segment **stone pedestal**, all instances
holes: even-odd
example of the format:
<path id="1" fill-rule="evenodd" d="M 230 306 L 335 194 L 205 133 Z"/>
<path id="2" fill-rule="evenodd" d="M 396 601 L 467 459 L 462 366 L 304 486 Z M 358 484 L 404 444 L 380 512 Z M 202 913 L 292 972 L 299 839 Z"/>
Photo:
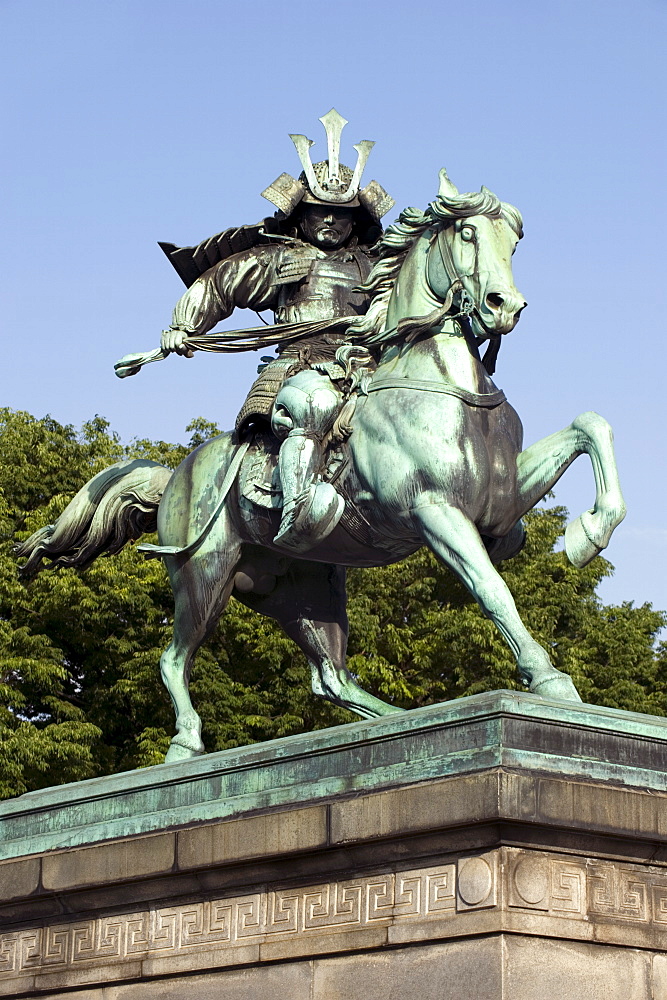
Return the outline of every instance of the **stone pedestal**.
<path id="1" fill-rule="evenodd" d="M 600 708 L 552 703 L 522 693 L 495 692 L 390 717 L 25 795 L 0 806 L 0 996 L 122 1000 L 389 1000 L 667 1000 L 667 720 Z"/>

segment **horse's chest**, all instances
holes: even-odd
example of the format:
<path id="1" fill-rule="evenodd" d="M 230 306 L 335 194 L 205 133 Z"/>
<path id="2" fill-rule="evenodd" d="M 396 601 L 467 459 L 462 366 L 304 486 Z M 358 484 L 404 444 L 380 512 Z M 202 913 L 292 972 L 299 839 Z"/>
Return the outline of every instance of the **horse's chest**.
<path id="1" fill-rule="evenodd" d="M 475 510 L 475 521 L 480 529 L 493 534 L 499 527 L 503 529 L 515 506 L 517 493 L 517 457 L 522 447 L 522 428 L 514 410 L 506 403 L 497 410 L 477 414 L 473 423 L 474 429 L 465 447 L 467 474 L 470 479 L 469 493 L 470 501 Z"/>
<path id="2" fill-rule="evenodd" d="M 412 393 L 396 393 L 391 408 L 392 420 L 366 407 L 363 412 L 364 434 L 351 441 L 367 482 L 376 497 L 396 510 L 408 511 L 422 503 L 452 503 L 465 509 L 476 523 L 495 524 L 506 519 L 509 501 L 516 495 L 516 457 L 521 447 L 521 426 L 514 410 L 506 403 L 494 409 L 470 406 L 452 397 Z"/>

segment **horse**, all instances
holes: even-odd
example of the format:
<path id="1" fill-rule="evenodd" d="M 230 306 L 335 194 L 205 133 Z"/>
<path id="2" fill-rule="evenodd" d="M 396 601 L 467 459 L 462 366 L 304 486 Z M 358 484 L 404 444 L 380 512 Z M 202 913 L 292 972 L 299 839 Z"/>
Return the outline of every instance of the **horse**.
<path id="1" fill-rule="evenodd" d="M 554 668 L 547 653 L 527 631 L 495 563 L 517 553 L 525 540 L 521 518 L 543 498 L 579 454 L 591 458 L 596 493 L 594 506 L 567 526 L 564 548 L 571 563 L 582 568 L 606 546 L 625 513 L 609 423 L 592 411 L 577 416 L 569 426 L 524 449 L 520 418 L 490 377 L 501 336 L 513 330 L 526 303 L 514 285 L 510 258 L 523 232 L 520 212 L 487 190 L 461 195 L 442 169 L 438 195 L 425 211 L 406 208 L 380 241 L 378 260 L 365 284 L 372 296 L 368 312 L 351 325 L 350 338 L 378 350 L 377 368 L 359 392 L 350 424 L 349 459 L 336 483 L 360 530 L 352 530 L 345 519 L 312 550 L 295 559 L 272 544 L 281 511 L 256 505 L 243 496 L 238 484 L 239 467 L 276 449 L 264 434 L 241 443 L 233 433 L 223 433 L 195 449 L 174 472 L 147 459 L 120 463 L 100 473 L 81 490 L 55 524 L 39 530 L 18 549 L 28 576 L 48 557 L 54 564 L 84 567 L 103 552 L 112 553 L 157 523 L 159 542 L 153 553 L 163 558 L 176 599 L 173 640 L 160 659 L 161 674 L 176 711 L 176 731 L 165 760 L 174 761 L 202 755 L 201 722 L 189 697 L 189 673 L 196 651 L 216 625 L 232 593 L 249 607 L 276 620 L 306 655 L 312 670 L 312 692 L 367 719 L 402 710 L 361 689 L 346 667 L 347 629 L 345 575 L 347 566 L 378 566 L 397 561 L 425 545 L 464 582 L 513 652 L 521 679 L 535 695 L 557 700 L 581 701 L 570 677 Z M 478 347 L 487 340 L 490 344 L 482 360 Z"/>

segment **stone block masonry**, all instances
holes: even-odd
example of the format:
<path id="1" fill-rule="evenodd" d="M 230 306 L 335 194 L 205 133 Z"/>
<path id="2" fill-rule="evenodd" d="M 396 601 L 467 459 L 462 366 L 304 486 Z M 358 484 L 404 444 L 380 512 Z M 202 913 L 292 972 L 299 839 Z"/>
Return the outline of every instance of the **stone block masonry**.
<path id="1" fill-rule="evenodd" d="M 667 1000 L 667 721 L 586 706 L 557 705 L 521 693 L 495 692 L 370 723 L 360 723 L 178 764 L 37 792 L 0 804 L 0 996 L 112 1000 L 174 1000 L 196 992 L 199 1000 L 265 1000 L 268 990 L 293 1000 L 529 1000 Z"/>

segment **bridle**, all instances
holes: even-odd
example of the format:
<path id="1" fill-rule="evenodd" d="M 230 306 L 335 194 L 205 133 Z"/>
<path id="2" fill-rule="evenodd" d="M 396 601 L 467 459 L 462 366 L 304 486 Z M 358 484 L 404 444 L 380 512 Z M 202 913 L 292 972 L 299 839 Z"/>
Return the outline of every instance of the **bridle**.
<path id="1" fill-rule="evenodd" d="M 435 234 L 431 242 L 431 248 L 434 242 L 437 246 L 445 274 L 450 284 L 443 303 L 443 307 L 449 301 L 449 309 L 455 295 L 460 291 L 459 312 L 454 314 L 448 312 L 447 319 L 454 319 L 470 316 L 475 309 L 475 300 L 464 286 L 464 278 L 471 278 L 477 299 L 482 292 L 479 277 L 479 245 L 476 237 L 474 241 L 474 262 L 473 271 L 467 274 L 459 274 L 458 270 L 454 261 L 451 247 L 445 236 L 448 227 L 443 226 Z M 429 286 L 434 295 L 438 295 L 433 288 L 430 276 L 430 268 L 427 266 L 427 278 Z"/>
<path id="2" fill-rule="evenodd" d="M 426 273 L 429 289 L 435 297 L 439 297 L 432 284 L 430 274 L 430 255 L 436 242 L 445 274 L 450 283 L 441 307 L 426 316 L 405 318 L 387 333 L 395 334 L 408 344 L 425 331 L 447 320 L 463 319 L 468 321 L 476 307 L 475 300 L 464 286 L 464 279 L 471 279 L 478 299 L 481 292 L 478 258 L 478 240 L 474 240 L 474 264 L 472 273 L 460 274 L 454 261 L 450 245 L 444 236 L 447 227 L 442 226 L 431 238 Z M 494 408 L 506 400 L 505 394 L 500 390 L 490 393 L 472 393 L 450 383 L 400 378 L 373 377 L 367 391 L 371 392 L 392 388 L 408 388 L 456 396 L 472 406 Z M 500 343 L 501 335 L 488 333 L 489 344 L 482 363 L 489 375 L 493 374 Z M 451 313 L 456 294 L 460 294 L 458 312 Z"/>
<path id="3" fill-rule="evenodd" d="M 455 294 L 460 290 L 459 312 L 447 315 L 447 319 L 468 319 L 477 309 L 477 316 L 487 335 L 488 346 L 481 361 L 489 376 L 495 373 L 495 365 L 501 342 L 501 334 L 488 331 L 482 321 L 474 300 L 463 284 L 464 277 L 471 279 L 478 304 L 481 297 L 481 285 L 479 269 L 479 245 L 476 233 L 474 243 L 474 264 L 472 272 L 462 275 L 458 272 L 449 243 L 445 237 L 447 227 L 442 227 L 437 231 L 431 244 L 436 243 L 438 248 L 445 275 L 450 282 L 450 286 L 443 303 L 443 307 L 448 301 L 451 303 Z M 431 282 L 429 269 L 427 265 L 427 279 L 432 293 L 436 295 Z"/>
<path id="4" fill-rule="evenodd" d="M 437 245 L 444 272 L 450 284 L 441 306 L 428 315 L 416 317 L 407 317 L 400 320 L 397 326 L 383 332 L 382 341 L 387 342 L 397 338 L 407 345 L 411 343 L 419 336 L 447 320 L 460 320 L 470 323 L 470 317 L 476 310 L 480 324 L 484 327 L 475 300 L 464 286 L 464 279 L 471 279 L 478 299 L 481 294 L 481 284 L 479 274 L 479 245 L 476 238 L 474 242 L 474 264 L 472 272 L 465 274 L 459 273 L 452 255 L 451 248 L 445 236 L 448 227 L 442 226 L 431 237 L 426 272 L 426 277 L 430 292 L 438 299 L 438 293 L 434 290 L 430 275 L 430 263 L 434 242 Z M 501 343 L 501 335 L 487 330 L 484 326 L 488 343 L 482 362 L 487 374 L 494 375 L 495 363 Z M 452 312 L 454 297 L 459 294 L 458 311 Z M 485 338 L 478 338 L 478 344 L 482 343 Z"/>

